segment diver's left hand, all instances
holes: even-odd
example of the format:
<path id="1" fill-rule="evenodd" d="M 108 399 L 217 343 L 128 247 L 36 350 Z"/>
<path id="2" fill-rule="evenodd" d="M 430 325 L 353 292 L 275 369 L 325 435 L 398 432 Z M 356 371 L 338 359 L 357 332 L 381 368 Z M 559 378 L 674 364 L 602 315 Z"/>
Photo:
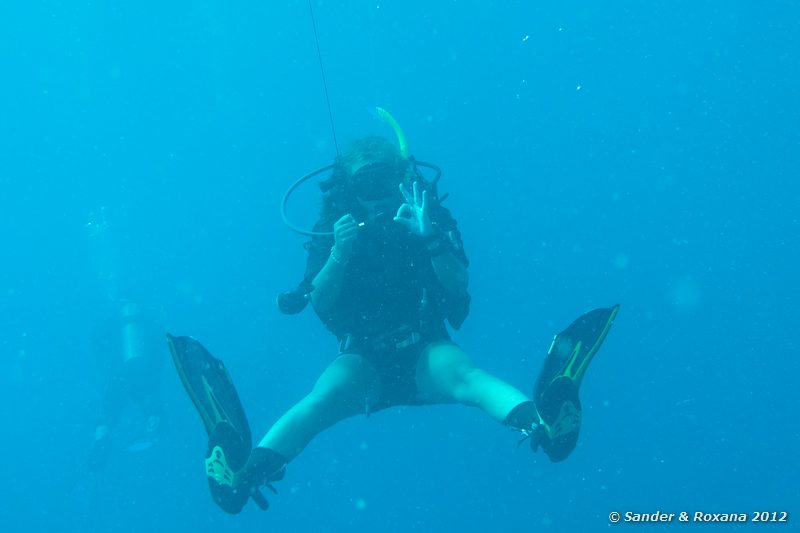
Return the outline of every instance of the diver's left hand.
<path id="1" fill-rule="evenodd" d="M 404 184 L 400 183 L 400 189 L 405 199 L 405 203 L 400 206 L 394 219 L 394 221 L 399 223 L 408 229 L 411 233 L 420 237 L 426 237 L 433 232 L 433 226 L 429 216 L 428 191 L 420 191 L 419 183 L 415 181 L 413 184 L 413 196 Z"/>

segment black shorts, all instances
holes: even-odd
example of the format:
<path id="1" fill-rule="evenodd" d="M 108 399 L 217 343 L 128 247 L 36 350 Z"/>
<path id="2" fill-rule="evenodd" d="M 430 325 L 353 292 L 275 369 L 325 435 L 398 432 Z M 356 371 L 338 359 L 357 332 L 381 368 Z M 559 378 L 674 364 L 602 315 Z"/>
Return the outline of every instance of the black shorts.
<path id="1" fill-rule="evenodd" d="M 405 405 L 420 405 L 426 403 L 420 399 L 416 380 L 417 366 L 421 357 L 431 344 L 450 340 L 449 334 L 444 330 L 433 334 L 422 335 L 415 332 L 407 332 L 379 340 L 365 339 L 355 340 L 348 337 L 341 342 L 340 355 L 347 354 L 357 355 L 369 361 L 377 372 L 381 385 L 381 394 L 375 404 L 369 406 L 370 411 L 374 412 L 394 406 Z"/>

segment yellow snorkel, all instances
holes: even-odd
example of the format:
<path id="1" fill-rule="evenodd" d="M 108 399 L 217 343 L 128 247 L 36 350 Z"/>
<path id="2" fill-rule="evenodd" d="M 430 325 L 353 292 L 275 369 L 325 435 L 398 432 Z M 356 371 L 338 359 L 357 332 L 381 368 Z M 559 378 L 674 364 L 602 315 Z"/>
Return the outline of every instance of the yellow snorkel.
<path id="1" fill-rule="evenodd" d="M 409 154 L 407 142 L 404 132 L 394 117 L 386 110 L 376 105 L 375 110 L 379 118 L 388 124 L 394 131 L 398 142 L 400 153 L 404 158 L 408 159 L 410 154 Z"/>

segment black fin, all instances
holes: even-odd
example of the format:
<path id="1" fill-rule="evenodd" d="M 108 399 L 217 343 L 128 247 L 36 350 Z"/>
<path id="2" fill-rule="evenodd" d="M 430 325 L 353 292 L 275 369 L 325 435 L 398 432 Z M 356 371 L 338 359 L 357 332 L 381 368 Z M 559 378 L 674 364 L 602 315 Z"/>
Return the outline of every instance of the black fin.
<path id="1" fill-rule="evenodd" d="M 565 459 L 576 446 L 581 424 L 582 412 L 579 396 L 579 388 L 590 362 L 604 341 L 618 312 L 619 304 L 608 308 L 595 309 L 582 315 L 554 338 L 535 386 L 534 399 L 541 423 L 542 429 L 532 443 L 534 447 L 541 445 L 552 461 L 556 462 Z"/>

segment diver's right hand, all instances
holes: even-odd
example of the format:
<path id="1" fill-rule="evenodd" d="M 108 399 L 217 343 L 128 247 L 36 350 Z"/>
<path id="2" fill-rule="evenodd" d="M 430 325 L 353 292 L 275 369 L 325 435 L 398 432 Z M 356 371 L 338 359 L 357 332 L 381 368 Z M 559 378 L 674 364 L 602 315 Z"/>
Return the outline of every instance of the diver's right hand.
<path id="1" fill-rule="evenodd" d="M 332 254 L 335 254 L 334 259 L 339 262 L 347 262 L 352 254 L 353 247 L 359 231 L 359 226 L 354 218 L 351 214 L 346 214 L 337 221 L 334 225 L 334 234 L 335 244 L 332 250 Z"/>

